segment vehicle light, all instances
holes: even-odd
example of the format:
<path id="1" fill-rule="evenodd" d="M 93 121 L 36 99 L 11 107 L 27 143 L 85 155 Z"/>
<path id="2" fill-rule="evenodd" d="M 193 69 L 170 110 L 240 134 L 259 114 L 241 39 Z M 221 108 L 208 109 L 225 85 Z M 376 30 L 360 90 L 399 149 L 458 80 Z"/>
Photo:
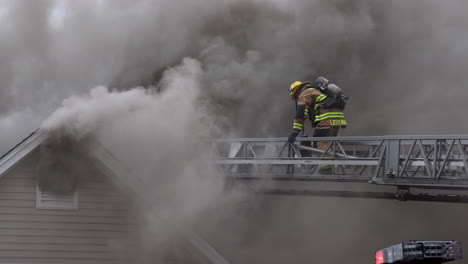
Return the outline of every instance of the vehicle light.
<path id="1" fill-rule="evenodd" d="M 380 250 L 376 252 L 375 255 L 375 264 L 383 264 L 384 262 L 384 255 L 383 250 Z"/>

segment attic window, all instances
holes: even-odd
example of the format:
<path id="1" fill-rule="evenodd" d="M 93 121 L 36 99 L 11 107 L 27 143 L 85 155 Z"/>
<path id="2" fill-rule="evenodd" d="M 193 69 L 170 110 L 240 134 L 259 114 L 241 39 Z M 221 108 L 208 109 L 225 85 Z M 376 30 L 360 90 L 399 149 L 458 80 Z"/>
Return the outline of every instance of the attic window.
<path id="1" fill-rule="evenodd" d="M 70 147 L 62 142 L 63 144 L 56 145 L 50 144 L 41 145 L 40 152 L 40 160 L 37 166 L 36 204 L 36 208 L 47 209 L 78 209 L 78 196 L 77 185 L 78 173 L 80 165 L 76 156 Z"/>
<path id="2" fill-rule="evenodd" d="M 59 193 L 48 191 L 42 191 L 37 183 L 36 190 L 36 208 L 41 209 L 63 209 L 78 210 L 78 193 L 77 188 L 73 191 L 66 193 Z"/>

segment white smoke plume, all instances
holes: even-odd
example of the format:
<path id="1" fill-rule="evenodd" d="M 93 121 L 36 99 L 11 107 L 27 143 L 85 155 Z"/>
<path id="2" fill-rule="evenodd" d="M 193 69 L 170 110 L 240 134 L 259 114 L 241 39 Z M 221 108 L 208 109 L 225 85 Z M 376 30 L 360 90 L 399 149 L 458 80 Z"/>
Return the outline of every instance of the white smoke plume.
<path id="1" fill-rule="evenodd" d="M 131 122 L 137 118 L 136 124 L 147 124 L 152 131 L 147 131 L 156 139 L 173 134 L 181 134 L 180 140 L 191 134 L 196 134 L 196 131 L 189 129 L 191 124 L 200 118 L 200 114 L 194 111 L 197 96 L 200 92 L 200 78 L 202 70 L 198 61 L 186 58 L 181 66 L 167 71 L 163 83 L 164 92 L 157 93 L 153 90 L 145 90 L 142 86 L 124 92 L 112 91 L 103 86 L 93 88 L 87 96 L 73 96 L 63 101 L 63 105 L 44 122 L 42 128 L 48 130 L 63 129 L 65 133 L 73 136 L 79 139 L 91 133 L 96 133 L 101 127 L 105 127 L 110 123 L 114 122 L 124 127 L 132 127 L 136 130 L 134 124 L 128 123 L 120 124 L 123 122 Z M 156 129 L 162 132 L 154 134 Z M 111 137 L 112 131 L 107 131 Z M 168 122 L 171 118 L 175 122 Z"/>
<path id="2" fill-rule="evenodd" d="M 43 124 L 41 128 L 54 134 L 59 133 L 80 140 L 86 137 L 93 137 L 118 158 L 126 166 L 135 173 L 134 177 L 139 177 L 138 180 L 144 180 L 147 190 L 141 190 L 148 195 L 158 195 L 164 191 L 178 193 L 170 187 L 189 186 L 191 185 L 175 184 L 182 179 L 191 181 L 200 175 L 196 172 L 195 161 L 203 155 L 202 148 L 197 147 L 201 139 L 207 136 L 208 130 L 204 123 L 206 119 L 206 109 L 197 105 L 200 89 L 200 79 L 202 72 L 199 61 L 186 58 L 181 65 L 166 71 L 161 83 L 162 92 L 157 93 L 153 90 L 146 90 L 141 87 L 122 92 L 110 91 L 105 87 L 95 87 L 88 95 L 72 97 L 63 101 L 63 106 L 51 115 Z M 186 204 L 191 201 L 187 199 Z"/>

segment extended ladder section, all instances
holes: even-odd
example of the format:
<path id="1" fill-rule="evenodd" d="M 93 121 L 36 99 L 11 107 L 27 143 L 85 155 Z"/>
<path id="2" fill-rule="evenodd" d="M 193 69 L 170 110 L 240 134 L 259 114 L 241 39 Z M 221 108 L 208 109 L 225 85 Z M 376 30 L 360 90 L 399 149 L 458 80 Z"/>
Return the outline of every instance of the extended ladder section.
<path id="1" fill-rule="evenodd" d="M 397 193 L 391 193 L 390 197 L 405 199 L 416 198 L 409 192 L 410 188 L 448 190 L 468 190 L 468 175 L 467 168 L 468 146 L 468 135 L 451 136 L 394 136 L 372 137 L 324 137 L 320 138 L 306 137 L 298 138 L 295 144 L 287 143 L 287 138 L 245 138 L 212 140 L 208 143 L 213 150 L 214 162 L 222 173 L 229 178 L 239 180 L 269 180 L 284 181 L 365 182 L 381 185 L 397 186 Z M 459 201 L 468 197 L 447 191 L 436 195 L 438 200 Z M 321 150 L 315 147 L 317 140 L 327 140 L 332 141 L 327 150 Z M 332 175 L 321 175 L 318 168 L 322 165 L 333 165 Z M 427 200 L 433 200 L 431 194 L 424 194 Z"/>

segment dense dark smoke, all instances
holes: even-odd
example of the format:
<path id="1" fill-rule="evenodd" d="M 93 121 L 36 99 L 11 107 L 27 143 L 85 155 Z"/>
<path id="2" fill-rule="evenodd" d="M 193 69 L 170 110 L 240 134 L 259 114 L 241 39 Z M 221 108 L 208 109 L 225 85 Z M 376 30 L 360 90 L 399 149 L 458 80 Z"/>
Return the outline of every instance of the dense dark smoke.
<path id="1" fill-rule="evenodd" d="M 464 79 L 463 66 L 468 60 L 462 43 L 466 43 L 466 20 L 458 10 L 463 10 L 467 4 L 461 1 L 442 6 L 439 1 L 306 1 L 294 3 L 282 8 L 263 3 L 241 2 L 232 5 L 206 23 L 205 34 L 212 37 L 217 36 L 222 44 L 202 60 L 206 65 L 211 93 L 223 103 L 226 99 L 232 103 L 218 112 L 227 113 L 232 129 L 243 134 L 258 136 L 287 134 L 292 105 L 286 102 L 285 90 L 293 80 L 313 79 L 318 75 L 325 75 L 343 87 L 351 98 L 347 115 L 351 125 L 346 134 L 355 135 L 465 133 L 464 125 L 456 120 L 463 119 L 462 100 L 459 95 L 464 93 L 463 87 Z M 447 126 L 444 121 L 451 123 Z"/>
<path id="2" fill-rule="evenodd" d="M 351 125 L 344 134 L 351 135 L 416 134 L 462 134 L 465 130 L 463 124 L 457 121 L 463 118 L 462 101 L 464 75 L 462 69 L 467 60 L 464 47 L 466 22 L 461 11 L 467 6 L 464 1 L 455 1 L 442 6 L 439 1 L 414 1 L 410 3 L 401 1 L 363 1 L 298 1 L 288 4 L 257 1 L 235 1 L 219 6 L 219 11 L 204 18 L 198 27 L 193 26 L 196 34 L 187 34 L 190 47 L 181 51 L 180 58 L 189 55 L 194 56 L 201 61 L 206 74 L 205 91 L 214 112 L 221 119 L 219 124 L 234 135 L 265 136 L 278 136 L 287 134 L 293 109 L 292 104 L 287 102 L 286 89 L 292 81 L 313 79 L 319 75 L 325 75 L 343 87 L 351 99 L 347 113 Z M 160 44 L 160 54 L 171 54 L 172 48 Z M 448 118 L 450 125 L 443 125 Z"/>
<path id="3" fill-rule="evenodd" d="M 314 79 L 322 74 L 343 88 L 350 99 L 346 113 L 349 125 L 342 135 L 427 134 L 462 134 L 467 132 L 463 122 L 466 108 L 464 87 L 465 79 L 464 67 L 468 62 L 466 1 L 415 0 L 411 1 L 359 0 L 179 0 L 103 0 L 97 1 L 51 0 L 2 0 L 0 4 L 0 33 L 4 42 L 0 47 L 0 126 L 3 137 L 0 149 L 10 146 L 36 127 L 57 108 L 62 100 L 71 96 L 43 127 L 51 129 L 61 129 L 79 138 L 93 133 L 145 176 L 149 177 L 153 169 L 180 176 L 182 189 L 174 189 L 185 194 L 195 194 L 185 178 L 196 170 L 190 158 L 186 165 L 174 169 L 174 160 L 190 157 L 194 153 L 185 151 L 195 137 L 211 135 L 218 136 L 286 136 L 290 131 L 294 108 L 286 90 L 293 81 Z M 183 208 L 187 215 L 199 212 L 210 195 L 193 200 L 196 205 Z M 175 204 L 183 204 L 187 196 L 183 195 Z M 153 153 L 154 149 L 171 151 Z"/>
<path id="4" fill-rule="evenodd" d="M 246 136 L 283 136 L 289 132 L 293 107 L 287 98 L 286 89 L 292 81 L 312 79 L 319 75 L 324 75 L 344 88 L 351 99 L 347 111 L 350 126 L 343 135 L 422 134 L 464 133 L 463 119 L 464 67 L 467 60 L 465 30 L 467 22 L 462 12 L 466 7 L 466 1 L 452 1 L 443 5 L 438 1 L 343 1 L 238 1 L 149 1 L 76 1 L 56 0 L 22 1 L 2 0 L 0 32 L 3 36 L 4 44 L 0 50 L 1 116 L 2 128 L 6 127 L 6 135 L 19 134 L 17 130 L 31 130 L 57 107 L 59 102 L 67 96 L 84 92 L 96 85 L 109 85 L 123 90 L 138 85 L 157 84 L 165 68 L 176 65 L 186 56 L 199 59 L 205 72 L 204 85 L 205 100 L 217 117 L 216 123 L 231 135 Z M 29 125 L 24 125 L 28 110 L 37 115 Z M 8 126 L 15 113 L 18 118 L 15 126 Z"/>

